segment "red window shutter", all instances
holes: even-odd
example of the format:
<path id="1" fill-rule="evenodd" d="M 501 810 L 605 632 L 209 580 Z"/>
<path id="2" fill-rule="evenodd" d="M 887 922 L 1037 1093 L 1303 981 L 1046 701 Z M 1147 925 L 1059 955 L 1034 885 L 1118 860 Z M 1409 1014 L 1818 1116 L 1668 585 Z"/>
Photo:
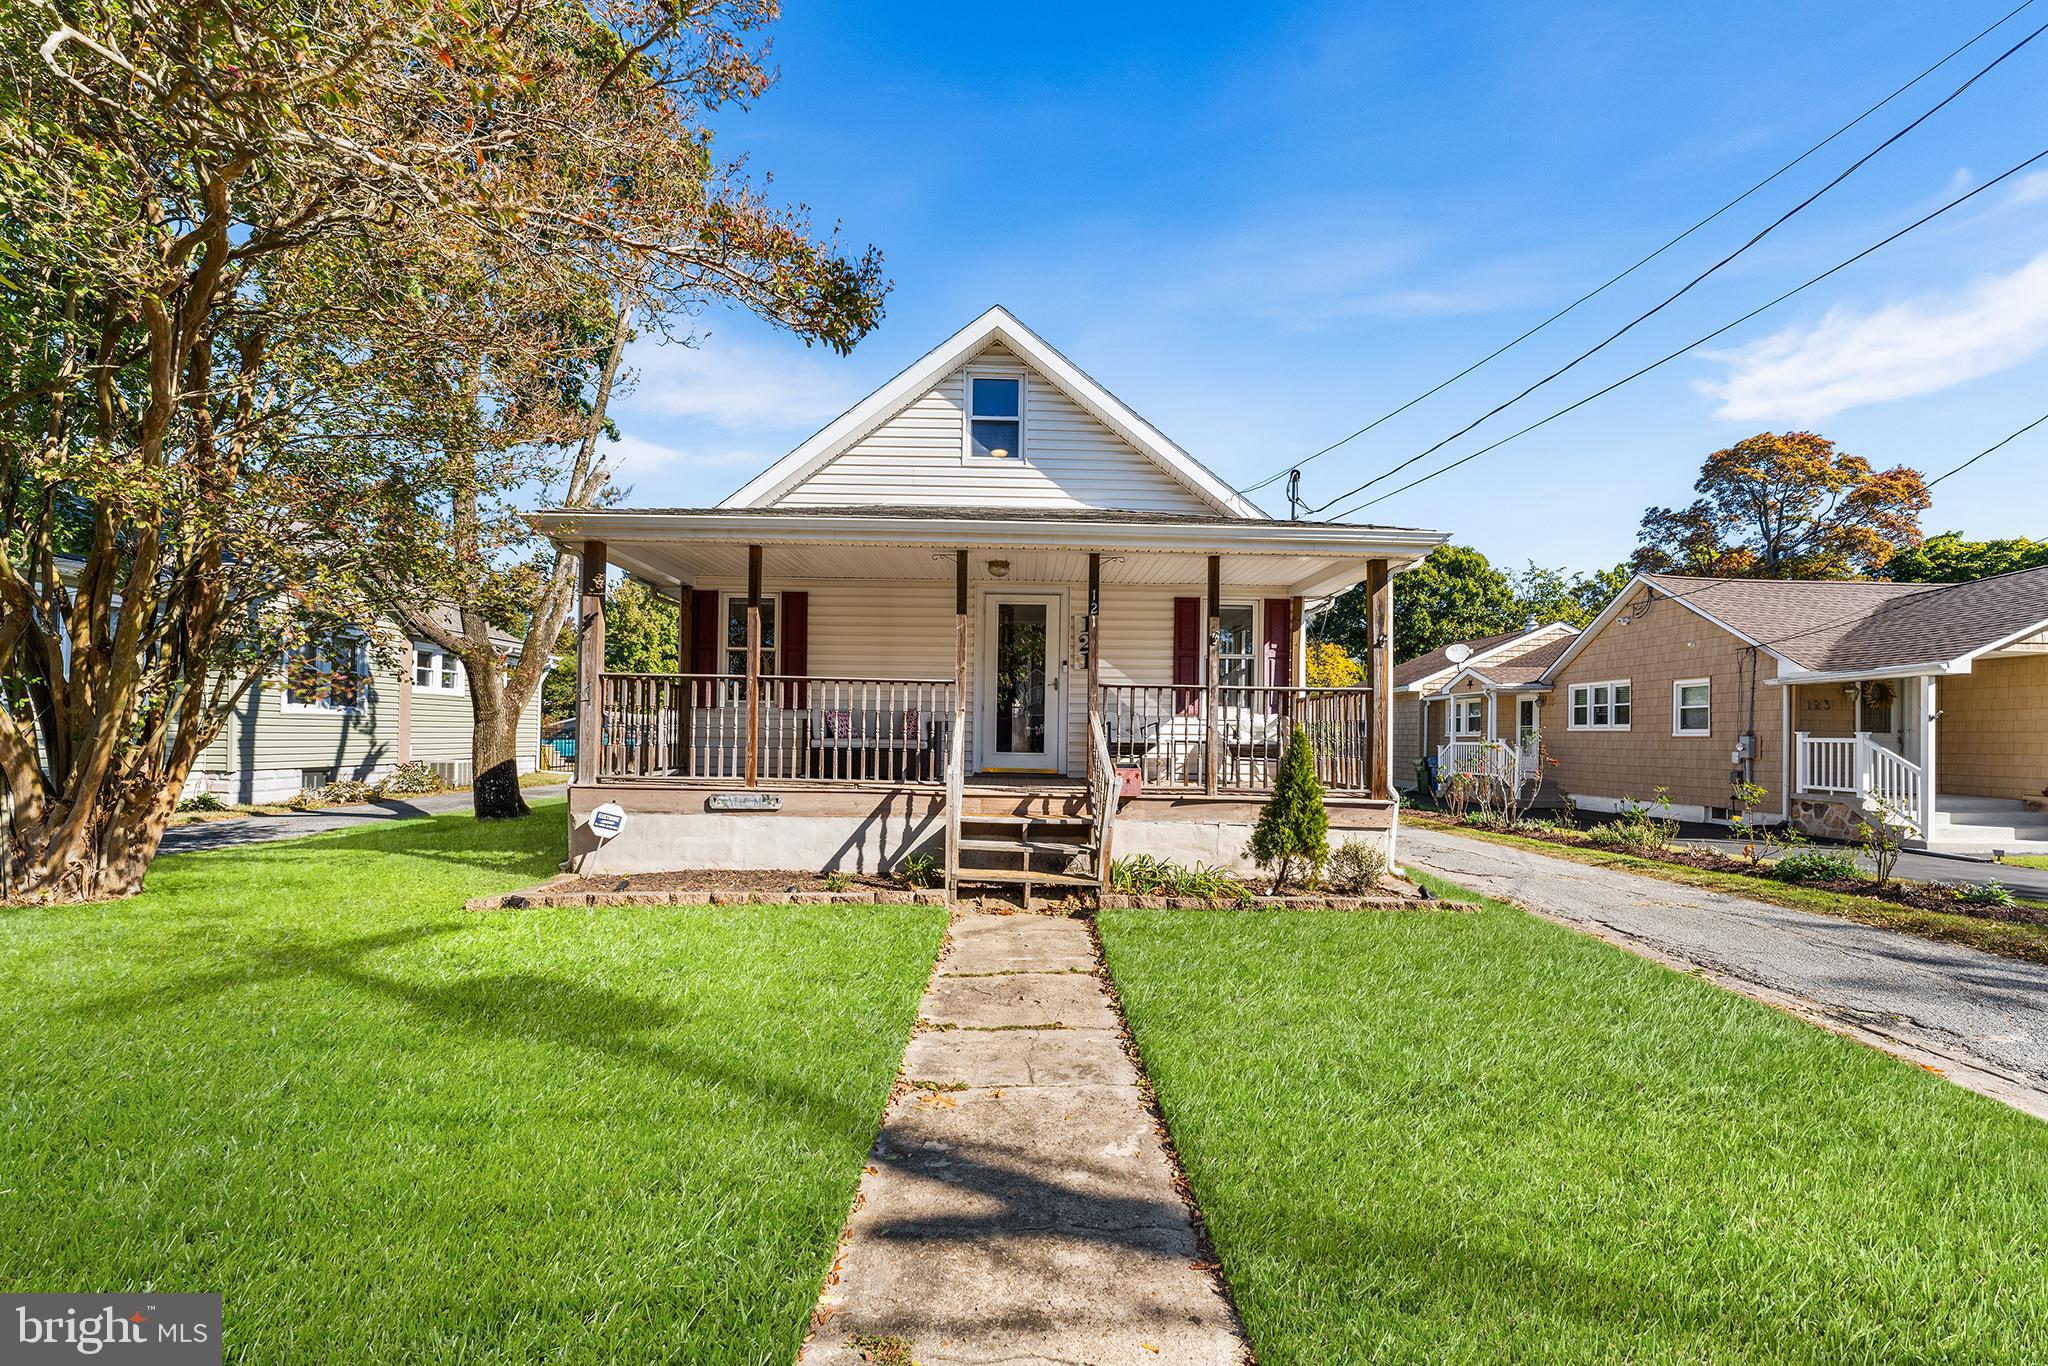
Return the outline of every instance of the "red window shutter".
<path id="1" fill-rule="evenodd" d="M 1202 600 L 1197 597 L 1175 597 L 1173 608 L 1173 683 L 1184 690 L 1176 694 L 1176 707 L 1181 714 L 1190 715 L 1199 712 L 1199 694 L 1193 690 L 1201 684 L 1202 636 Z"/>
<path id="2" fill-rule="evenodd" d="M 1273 598 L 1264 600 L 1266 672 L 1267 686 L 1283 688 L 1292 686 L 1290 636 L 1291 600 L 1284 598 Z"/>
<path id="3" fill-rule="evenodd" d="M 714 590 L 694 590 L 692 601 L 689 671 L 694 674 L 713 675 L 721 673 L 720 643 L 723 627 L 720 594 Z M 696 693 L 693 703 L 699 706 L 716 705 L 717 685 L 704 683 L 692 684 L 692 691 Z"/>
<path id="4" fill-rule="evenodd" d="M 779 650 L 778 669 L 785 677 L 804 677 L 808 675 L 808 593 L 784 591 L 779 599 L 778 646 Z M 808 705 L 807 689 L 800 685 L 786 685 L 783 706 L 801 708 Z"/>

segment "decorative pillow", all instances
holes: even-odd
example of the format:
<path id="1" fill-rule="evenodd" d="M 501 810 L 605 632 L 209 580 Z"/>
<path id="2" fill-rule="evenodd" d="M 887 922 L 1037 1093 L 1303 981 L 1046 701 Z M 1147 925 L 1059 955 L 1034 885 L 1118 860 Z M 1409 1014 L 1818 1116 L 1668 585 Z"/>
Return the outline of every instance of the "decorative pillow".
<path id="1" fill-rule="evenodd" d="M 907 739 L 915 738 L 918 732 L 919 717 L 920 713 L 919 708 L 913 706 L 905 709 L 903 713 L 903 721 L 902 738 Z"/>
<path id="2" fill-rule="evenodd" d="M 849 738 L 852 732 L 850 708 L 833 710 L 828 709 L 824 713 L 825 734 L 829 738 Z"/>

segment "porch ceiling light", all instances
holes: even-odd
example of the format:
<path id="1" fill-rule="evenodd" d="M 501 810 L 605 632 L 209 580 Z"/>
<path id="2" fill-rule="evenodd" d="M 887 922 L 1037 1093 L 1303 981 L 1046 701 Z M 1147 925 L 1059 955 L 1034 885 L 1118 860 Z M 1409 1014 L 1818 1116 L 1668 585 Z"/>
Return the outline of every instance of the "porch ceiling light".
<path id="1" fill-rule="evenodd" d="M 1002 579 L 1007 577 L 1010 570 L 1010 562 L 1005 559 L 992 559 L 987 562 L 987 569 L 991 578 Z"/>

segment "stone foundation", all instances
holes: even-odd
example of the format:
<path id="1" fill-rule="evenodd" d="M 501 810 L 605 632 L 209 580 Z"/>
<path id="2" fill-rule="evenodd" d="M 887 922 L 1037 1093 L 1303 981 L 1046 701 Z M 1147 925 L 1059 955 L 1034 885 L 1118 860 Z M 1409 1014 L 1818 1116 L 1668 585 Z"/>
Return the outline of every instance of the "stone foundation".
<path id="1" fill-rule="evenodd" d="M 1862 819 L 1861 814 L 1847 802 L 1811 797 L 1794 797 L 1791 802 L 1791 824 L 1808 837 L 1847 841 L 1855 841 L 1857 827 Z"/>

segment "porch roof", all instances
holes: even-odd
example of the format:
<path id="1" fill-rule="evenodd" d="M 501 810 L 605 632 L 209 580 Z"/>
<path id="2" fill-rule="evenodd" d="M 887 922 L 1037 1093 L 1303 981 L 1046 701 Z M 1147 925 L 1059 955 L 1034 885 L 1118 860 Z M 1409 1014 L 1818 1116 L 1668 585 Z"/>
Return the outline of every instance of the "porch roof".
<path id="1" fill-rule="evenodd" d="M 542 532 L 566 549 L 588 539 L 605 542 L 609 562 L 656 586 L 669 587 L 745 576 L 747 546 L 764 546 L 769 577 L 942 580 L 953 577 L 950 550 L 970 550 L 976 577 L 982 577 L 990 551 L 1011 562 L 1008 577 L 1017 582 L 1073 582 L 1085 578 L 1088 553 L 1102 554 L 1104 583 L 1185 584 L 1203 580 L 1208 554 L 1218 555 L 1225 584 L 1287 585 L 1294 595 L 1315 598 L 1341 591 L 1362 578 L 1367 561 L 1386 559 L 1397 573 L 1449 538 L 1443 533 L 1412 528 L 1103 509 L 861 506 L 820 507 L 549 510 L 533 519 Z"/>

